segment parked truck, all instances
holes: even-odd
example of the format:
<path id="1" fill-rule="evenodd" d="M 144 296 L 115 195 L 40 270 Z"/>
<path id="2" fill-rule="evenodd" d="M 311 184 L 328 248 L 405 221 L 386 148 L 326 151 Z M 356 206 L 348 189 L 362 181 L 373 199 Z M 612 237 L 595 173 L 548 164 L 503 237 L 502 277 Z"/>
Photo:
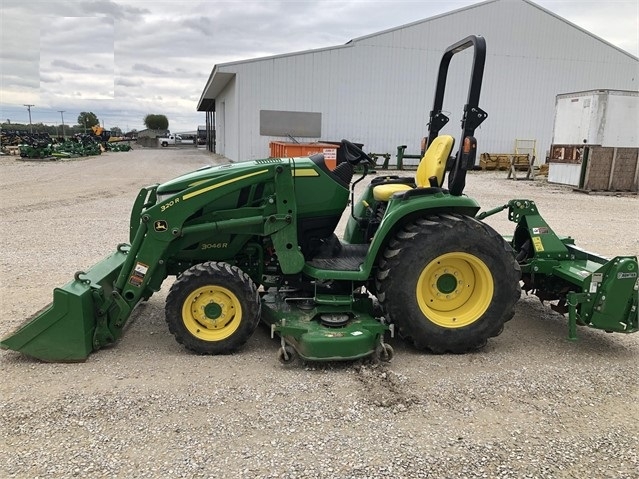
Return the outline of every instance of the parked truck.
<path id="1" fill-rule="evenodd" d="M 182 140 L 182 136 L 175 134 L 168 134 L 167 136 L 159 138 L 158 139 L 159 144 L 163 147 L 167 147 L 171 145 L 181 144 Z"/>

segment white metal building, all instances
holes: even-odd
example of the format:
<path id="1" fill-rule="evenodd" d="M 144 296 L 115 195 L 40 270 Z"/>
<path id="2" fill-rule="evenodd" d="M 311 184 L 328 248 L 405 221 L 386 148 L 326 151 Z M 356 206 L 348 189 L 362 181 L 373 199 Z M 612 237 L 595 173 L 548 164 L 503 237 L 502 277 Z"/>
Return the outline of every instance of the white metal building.
<path id="1" fill-rule="evenodd" d="M 639 59 L 528 0 L 491 0 L 458 10 L 352 40 L 345 45 L 215 65 L 199 101 L 198 110 L 207 112 L 207 123 L 214 124 L 217 152 L 233 160 L 244 160 L 268 157 L 270 141 L 282 141 L 288 132 L 301 141 L 339 141 L 342 137 L 364 144 L 365 152 L 394 153 L 398 145 L 408 145 L 406 153 L 419 153 L 421 139 L 426 133 L 440 58 L 446 47 L 471 34 L 482 35 L 487 41 L 487 56 L 480 107 L 488 113 L 488 118 L 476 132 L 479 152 L 513 152 L 515 139 L 537 139 L 538 164 L 543 161 L 551 143 L 556 94 L 596 89 L 639 90 Z M 442 132 L 458 136 L 463 105 L 466 101 L 472 50 L 454 56 L 450 68 L 444 110 L 450 112 L 450 122 Z"/>

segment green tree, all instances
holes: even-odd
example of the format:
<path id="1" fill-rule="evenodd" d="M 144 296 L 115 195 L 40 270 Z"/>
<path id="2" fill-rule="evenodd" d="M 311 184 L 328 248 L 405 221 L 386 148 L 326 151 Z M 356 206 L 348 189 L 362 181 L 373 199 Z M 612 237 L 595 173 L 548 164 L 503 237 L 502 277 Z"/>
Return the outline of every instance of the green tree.
<path id="1" fill-rule="evenodd" d="M 78 117 L 77 120 L 78 125 L 82 128 L 90 129 L 92 126 L 99 125 L 99 121 L 96 115 L 92 112 L 81 112 Z"/>
<path id="2" fill-rule="evenodd" d="M 165 115 L 157 114 L 147 114 L 144 119 L 144 123 L 147 128 L 152 129 L 158 129 L 163 130 L 168 129 L 169 122 L 167 117 Z"/>
<path id="3" fill-rule="evenodd" d="M 122 136 L 122 131 L 119 127 L 115 126 L 110 129 L 112 136 Z"/>

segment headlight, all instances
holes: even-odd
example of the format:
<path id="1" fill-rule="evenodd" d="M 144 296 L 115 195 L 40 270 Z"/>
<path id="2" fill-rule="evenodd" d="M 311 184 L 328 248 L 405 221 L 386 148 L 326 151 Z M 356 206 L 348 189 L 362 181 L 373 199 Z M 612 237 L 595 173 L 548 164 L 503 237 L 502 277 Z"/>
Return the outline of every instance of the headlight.
<path id="1" fill-rule="evenodd" d="M 171 193 L 157 194 L 157 198 L 156 203 L 157 204 L 165 203 L 168 199 L 174 196 L 177 192 L 175 192 Z"/>

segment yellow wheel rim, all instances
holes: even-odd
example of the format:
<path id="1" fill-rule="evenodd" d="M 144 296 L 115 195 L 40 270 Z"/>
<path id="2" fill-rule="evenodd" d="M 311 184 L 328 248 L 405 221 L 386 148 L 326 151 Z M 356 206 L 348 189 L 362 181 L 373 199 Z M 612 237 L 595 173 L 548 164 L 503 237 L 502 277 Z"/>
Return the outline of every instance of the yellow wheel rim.
<path id="1" fill-rule="evenodd" d="M 242 320 L 242 308 L 236 295 L 226 288 L 211 285 L 198 288 L 191 293 L 183 304 L 182 311 L 182 317 L 184 325 L 191 334 L 199 339 L 206 341 L 218 341 L 226 339 L 237 330 Z"/>
<path id="2" fill-rule="evenodd" d="M 471 324 L 481 318 L 490 305 L 494 291 L 494 282 L 489 269 L 483 261 L 474 255 L 459 252 L 443 254 L 436 258 L 425 267 L 419 277 L 416 290 L 416 295 L 419 306 L 424 315 L 435 324 L 447 328 L 460 328 Z"/>

